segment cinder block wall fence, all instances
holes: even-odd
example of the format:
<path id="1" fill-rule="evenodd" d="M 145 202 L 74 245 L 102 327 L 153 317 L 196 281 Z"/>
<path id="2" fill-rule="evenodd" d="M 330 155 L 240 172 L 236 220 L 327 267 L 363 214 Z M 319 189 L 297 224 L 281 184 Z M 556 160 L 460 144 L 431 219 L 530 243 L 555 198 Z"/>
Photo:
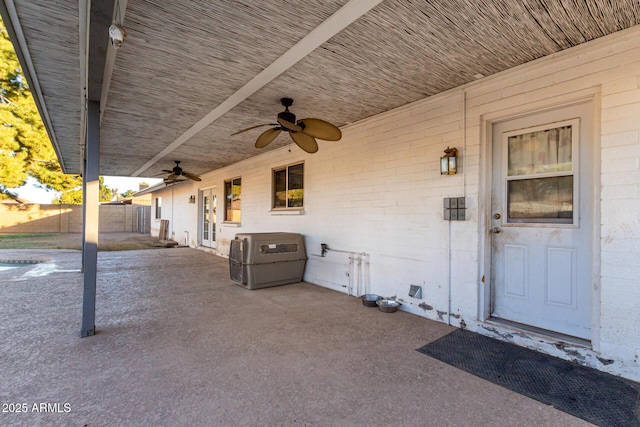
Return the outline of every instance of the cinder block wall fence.
<path id="1" fill-rule="evenodd" d="M 22 205 L 6 204 L 0 204 L 0 232 L 9 233 L 82 233 L 82 205 L 26 204 Z M 99 232 L 138 232 L 138 208 L 151 209 L 147 206 L 131 205 L 101 205 L 99 215 Z"/>

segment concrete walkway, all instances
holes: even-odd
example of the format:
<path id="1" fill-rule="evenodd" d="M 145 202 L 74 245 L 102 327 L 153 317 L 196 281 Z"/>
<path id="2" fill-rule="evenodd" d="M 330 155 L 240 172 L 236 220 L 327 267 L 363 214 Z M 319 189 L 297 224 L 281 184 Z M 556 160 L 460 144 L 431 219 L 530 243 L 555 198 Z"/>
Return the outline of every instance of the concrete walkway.
<path id="1" fill-rule="evenodd" d="M 581 420 L 418 353 L 415 349 L 452 331 L 451 327 L 402 312 L 387 314 L 363 306 L 358 299 L 306 283 L 249 291 L 230 282 L 226 260 L 197 250 L 180 248 L 172 249 L 99 253 L 96 336 L 80 339 L 82 277 L 79 270 L 81 255 L 76 251 L 0 251 L 0 258 L 48 258 L 49 263 L 0 271 L 0 425 L 126 426 L 335 426 L 358 425 L 455 426 L 567 426 L 588 425 Z M 15 413 L 17 403 L 27 413 Z"/>

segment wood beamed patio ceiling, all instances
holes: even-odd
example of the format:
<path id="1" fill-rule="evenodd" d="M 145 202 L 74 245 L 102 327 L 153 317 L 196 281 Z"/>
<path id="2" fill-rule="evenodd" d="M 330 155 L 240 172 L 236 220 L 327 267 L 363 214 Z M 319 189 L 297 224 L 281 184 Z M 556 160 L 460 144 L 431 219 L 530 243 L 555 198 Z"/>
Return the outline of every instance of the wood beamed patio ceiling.
<path id="1" fill-rule="evenodd" d="M 219 1 L 182 0 L 171 2 L 152 0 L 128 0 L 122 25 L 126 30 L 126 40 L 117 52 L 101 126 L 101 175 L 152 176 L 173 167 L 173 160 L 182 160 L 186 170 L 203 173 L 264 152 L 252 146 L 261 128 L 232 137 L 230 133 L 260 123 L 271 123 L 283 108 L 278 100 L 285 95 L 295 99 L 291 109 L 299 118 L 317 117 L 342 126 L 476 80 L 478 74 L 488 76 L 530 61 L 639 24 L 640 4 L 637 0 L 521 0 L 382 1 L 263 85 L 228 111 L 185 136 L 195 124 L 236 95 L 239 90 L 347 4 L 368 3 L 361 0 L 334 0 L 311 2 L 307 0 Z M 62 157 L 69 173 L 81 171 L 80 95 L 78 10 L 43 0 L 3 0 L 14 5 L 43 93 Z M 289 145 L 289 138 L 280 136 L 267 149 Z"/>

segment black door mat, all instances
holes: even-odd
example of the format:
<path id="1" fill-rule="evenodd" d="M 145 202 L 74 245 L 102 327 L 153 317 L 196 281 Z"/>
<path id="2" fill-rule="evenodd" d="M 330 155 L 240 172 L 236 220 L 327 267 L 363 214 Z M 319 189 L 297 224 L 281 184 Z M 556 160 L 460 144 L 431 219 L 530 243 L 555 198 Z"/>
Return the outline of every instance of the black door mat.
<path id="1" fill-rule="evenodd" d="M 509 343 L 464 330 L 459 329 L 416 350 L 462 370 L 529 397 L 595 424 L 603 426 L 640 426 L 640 385 L 624 379 L 590 368 Z"/>

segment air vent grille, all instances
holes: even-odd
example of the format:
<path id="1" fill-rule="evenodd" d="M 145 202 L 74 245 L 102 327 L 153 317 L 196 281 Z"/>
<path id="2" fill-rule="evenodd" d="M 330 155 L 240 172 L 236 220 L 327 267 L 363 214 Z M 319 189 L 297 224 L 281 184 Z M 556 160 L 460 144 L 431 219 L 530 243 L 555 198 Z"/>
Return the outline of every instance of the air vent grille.
<path id="1" fill-rule="evenodd" d="M 274 243 L 272 244 L 264 244 L 260 245 L 260 252 L 265 255 L 268 254 L 293 253 L 298 252 L 298 243 Z"/>
<path id="2" fill-rule="evenodd" d="M 243 274 L 243 240 L 232 240 L 230 243 L 229 264 L 230 270 L 230 279 L 235 282 L 241 284 L 246 283 Z"/>

